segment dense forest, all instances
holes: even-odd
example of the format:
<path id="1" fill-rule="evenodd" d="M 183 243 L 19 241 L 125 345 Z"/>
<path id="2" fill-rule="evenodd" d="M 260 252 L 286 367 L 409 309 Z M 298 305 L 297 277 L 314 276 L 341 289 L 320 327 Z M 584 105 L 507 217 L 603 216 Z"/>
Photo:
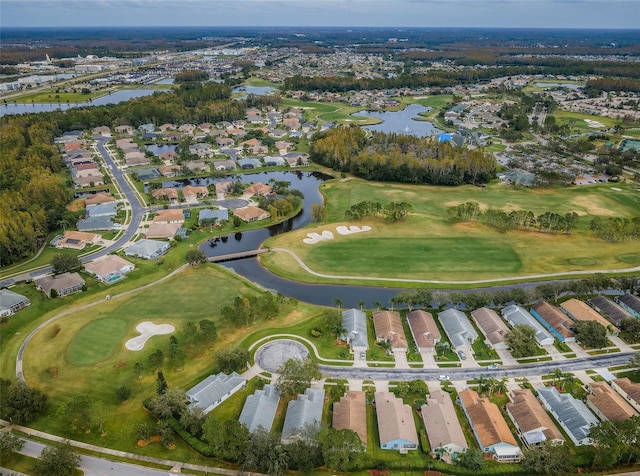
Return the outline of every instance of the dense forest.
<path id="1" fill-rule="evenodd" d="M 59 152 L 53 144 L 53 125 L 33 116 L 20 116 L 12 118 L 0 126 L 0 262 L 3 266 L 23 259 L 35 252 L 44 242 L 48 231 L 57 227 L 66 210 L 65 206 L 70 198 L 62 177 L 58 172 L 62 169 L 63 165 Z"/>
<path id="2" fill-rule="evenodd" d="M 422 138 L 410 135 L 375 133 L 368 140 L 364 131 L 356 126 L 336 128 L 316 135 L 310 149 L 310 158 L 316 162 L 342 172 L 350 172 L 367 180 L 446 185 L 459 185 L 469 183 L 486 183 L 493 177 L 496 170 L 496 162 L 492 157 L 479 150 L 471 150 L 454 146 L 448 143 L 442 143 L 430 138 Z"/>
<path id="3" fill-rule="evenodd" d="M 194 123 L 228 121 L 244 118 L 246 106 L 276 105 L 280 98 L 249 96 L 246 101 L 230 100 L 231 88 L 226 84 L 188 84 L 173 92 L 160 93 L 113 105 L 82 108 L 19 116 L 9 115 L 0 118 L 0 262 L 2 266 L 17 262 L 29 256 L 42 246 L 47 235 L 50 231 L 60 228 L 67 212 L 65 206 L 70 199 L 70 191 L 66 188 L 65 181 L 59 173 L 64 167 L 60 153 L 54 143 L 54 137 L 67 131 L 77 129 L 84 130 L 103 125 L 114 126 L 129 124 L 135 127 L 145 123 Z"/>

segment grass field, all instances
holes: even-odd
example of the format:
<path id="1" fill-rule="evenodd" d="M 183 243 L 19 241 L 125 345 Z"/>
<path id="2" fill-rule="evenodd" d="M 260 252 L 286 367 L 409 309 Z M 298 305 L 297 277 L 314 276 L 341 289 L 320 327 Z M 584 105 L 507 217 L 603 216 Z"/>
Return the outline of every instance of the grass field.
<path id="1" fill-rule="evenodd" d="M 492 279 L 551 273 L 565 273 L 588 270 L 617 269 L 640 266 L 640 253 L 630 250 L 628 242 L 613 243 L 594 238 L 589 230 L 589 222 L 593 216 L 617 216 L 632 217 L 640 214 L 640 193 L 632 186 L 619 185 L 617 191 L 607 184 L 585 187 L 571 187 L 547 189 L 528 189 L 492 184 L 484 188 L 471 186 L 445 187 L 366 182 L 358 179 L 338 179 L 323 184 L 321 190 L 325 198 L 327 220 L 321 225 L 314 223 L 303 229 L 269 239 L 265 246 L 293 250 L 314 272 L 351 277 L 345 281 L 356 282 L 358 276 L 423 280 L 469 280 Z M 479 202 L 481 209 L 496 208 L 508 211 L 523 209 L 539 214 L 549 211 L 561 214 L 575 211 L 580 217 L 573 235 L 540 233 L 533 231 L 511 231 L 504 233 L 480 223 L 449 223 L 446 218 L 446 208 L 469 201 Z M 381 219 L 370 219 L 357 223 L 344 222 L 344 213 L 351 205 L 366 200 L 378 201 L 382 203 L 405 201 L 412 204 L 413 210 L 405 222 L 390 224 Z M 314 276 L 302 270 L 294 258 L 275 252 L 261 256 L 261 262 L 279 275 L 310 282 L 327 282 L 331 279 Z M 310 232 L 320 233 L 324 230 L 333 231 L 334 239 L 313 245 L 303 244 L 302 239 Z M 371 232 L 343 236 L 336 233 L 336 225 L 370 225 Z"/>
<path id="2" fill-rule="evenodd" d="M 68 346 L 67 356 L 68 360 L 72 365 L 79 366 L 87 366 L 95 364 L 107 359 L 121 342 L 127 330 L 128 325 L 126 320 L 121 318 L 104 318 L 88 322 L 75 336 Z"/>
<path id="3" fill-rule="evenodd" d="M 573 112 L 567 111 L 559 110 L 553 113 L 559 124 L 567 123 L 570 120 L 575 120 L 574 128 L 583 131 L 596 131 L 603 128 L 590 128 L 584 120 L 587 119 L 599 122 L 604 125 L 604 128 L 609 128 L 615 126 L 618 121 L 617 119 L 604 116 L 597 116 Z"/>

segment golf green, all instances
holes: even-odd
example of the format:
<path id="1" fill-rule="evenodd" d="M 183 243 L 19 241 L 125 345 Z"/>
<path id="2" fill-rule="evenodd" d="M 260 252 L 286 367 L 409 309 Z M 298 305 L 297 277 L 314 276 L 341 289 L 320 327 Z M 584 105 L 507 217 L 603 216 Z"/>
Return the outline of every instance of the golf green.
<path id="1" fill-rule="evenodd" d="M 306 262 L 312 269 L 351 276 L 376 274 L 386 276 L 414 275 L 421 273 L 432 273 L 440 271 L 450 271 L 452 262 L 456 262 L 464 272 L 516 272 L 521 268 L 522 264 L 518 255 L 510 246 L 487 239 L 472 237 L 438 238 L 378 238 L 374 237 L 332 242 L 326 242 L 310 251 Z"/>
<path id="2" fill-rule="evenodd" d="M 80 366 L 87 366 L 95 364 L 105 360 L 112 354 L 125 335 L 129 326 L 126 320 L 118 318 L 103 318 L 90 322 L 82 327 L 70 343 L 67 352 L 68 361 L 73 365 Z"/>

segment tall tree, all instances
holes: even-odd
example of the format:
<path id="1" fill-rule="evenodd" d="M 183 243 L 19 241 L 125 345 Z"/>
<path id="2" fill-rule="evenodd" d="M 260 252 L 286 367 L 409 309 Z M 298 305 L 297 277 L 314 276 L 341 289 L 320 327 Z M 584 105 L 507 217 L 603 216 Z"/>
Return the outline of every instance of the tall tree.
<path id="1" fill-rule="evenodd" d="M 49 446 L 43 449 L 39 457 L 34 464 L 33 469 L 36 475 L 41 476 L 67 476 L 72 474 L 78 467 L 80 463 L 80 456 L 74 453 L 70 444 L 67 441 L 59 446 Z"/>
<path id="2" fill-rule="evenodd" d="M 282 364 L 278 370 L 279 376 L 277 380 L 276 385 L 281 394 L 290 395 L 301 394 L 308 388 L 312 380 L 323 378 L 318 368 L 318 364 L 310 359 L 306 359 L 289 359 Z"/>
<path id="3" fill-rule="evenodd" d="M 53 268 L 54 274 L 59 274 L 67 272 L 72 272 L 80 270 L 82 266 L 82 264 L 80 260 L 77 256 L 69 254 L 58 254 L 53 256 L 50 263 Z"/>
<path id="4" fill-rule="evenodd" d="M 157 395 L 161 395 L 165 394 L 168 389 L 168 385 L 162 371 L 158 371 L 157 373 L 156 386 L 156 393 Z"/>
<path id="5" fill-rule="evenodd" d="M 555 445 L 548 441 L 546 441 L 539 445 L 532 445 L 525 449 L 521 463 L 522 469 L 528 473 L 551 474 L 563 474 L 573 472 L 573 460 L 568 445 Z"/>
<path id="6" fill-rule="evenodd" d="M 591 348 L 600 349 L 608 346 L 609 342 L 606 335 L 607 331 L 605 327 L 596 321 L 577 321 L 574 326 L 574 330 L 576 335 L 576 339 L 582 344 Z"/>
<path id="7" fill-rule="evenodd" d="M 12 453 L 17 453 L 24 447 L 25 441 L 13 434 L 5 431 L 0 432 L 0 458 L 6 458 Z"/>
<path id="8" fill-rule="evenodd" d="M 535 339 L 536 331 L 530 326 L 520 324 L 522 325 L 516 325 L 505 337 L 505 341 L 509 347 L 513 356 L 516 358 L 528 357 L 536 354 L 538 347 Z"/>
<path id="9" fill-rule="evenodd" d="M 30 387 L 22 381 L 12 382 L 2 379 L 0 386 L 0 417 L 11 422 L 22 425 L 27 424 L 34 420 L 45 408 L 48 400 L 48 396 L 37 389 Z"/>

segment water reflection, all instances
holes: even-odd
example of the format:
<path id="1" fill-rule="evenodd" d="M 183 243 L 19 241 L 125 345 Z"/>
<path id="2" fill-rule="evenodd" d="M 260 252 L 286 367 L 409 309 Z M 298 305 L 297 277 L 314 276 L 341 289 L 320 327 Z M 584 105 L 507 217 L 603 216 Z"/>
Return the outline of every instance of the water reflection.
<path id="1" fill-rule="evenodd" d="M 426 112 L 432 109 L 418 104 L 412 104 L 399 111 L 361 111 L 351 115 L 373 117 L 384 121 L 379 124 L 368 126 L 363 126 L 363 128 L 373 131 L 378 131 L 388 133 L 394 133 L 415 135 L 421 137 L 428 137 L 432 135 L 438 135 L 444 131 L 435 127 L 432 122 L 415 120 L 419 113 Z"/>

